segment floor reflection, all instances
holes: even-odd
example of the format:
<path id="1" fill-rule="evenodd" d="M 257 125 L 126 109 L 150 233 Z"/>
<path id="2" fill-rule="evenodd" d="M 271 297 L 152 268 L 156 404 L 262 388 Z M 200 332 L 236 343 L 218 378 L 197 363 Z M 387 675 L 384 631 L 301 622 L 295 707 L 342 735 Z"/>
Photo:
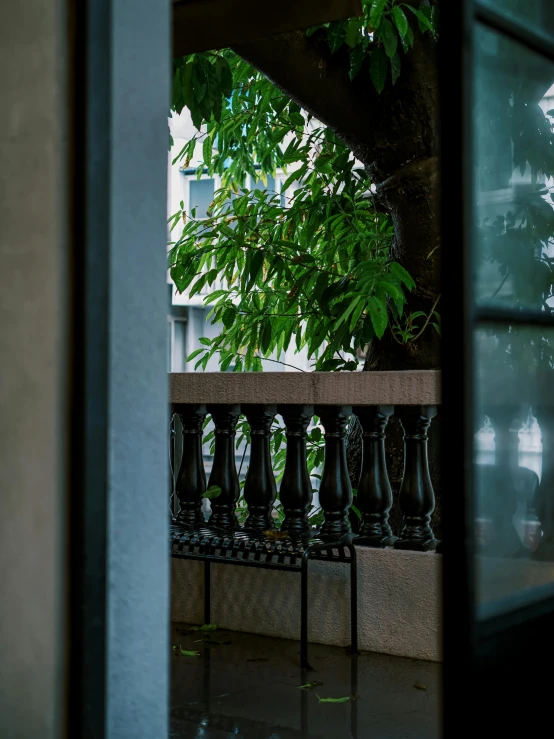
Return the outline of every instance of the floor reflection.
<path id="1" fill-rule="evenodd" d="M 310 670 L 299 669 L 299 644 L 292 641 L 219 630 L 206 633 L 188 631 L 185 625 L 174 624 L 173 631 L 171 733 L 173 739 L 218 739 L 242 737 L 246 739 L 362 739 L 373 736 L 383 739 L 433 739 L 439 736 L 439 714 L 437 687 L 440 677 L 440 666 L 433 663 L 374 654 L 351 656 L 344 649 L 310 644 Z M 200 651 L 200 656 L 180 655 L 181 650 L 187 652 Z M 299 686 L 318 683 L 304 690 Z M 330 698 L 341 702 L 325 702 Z"/>

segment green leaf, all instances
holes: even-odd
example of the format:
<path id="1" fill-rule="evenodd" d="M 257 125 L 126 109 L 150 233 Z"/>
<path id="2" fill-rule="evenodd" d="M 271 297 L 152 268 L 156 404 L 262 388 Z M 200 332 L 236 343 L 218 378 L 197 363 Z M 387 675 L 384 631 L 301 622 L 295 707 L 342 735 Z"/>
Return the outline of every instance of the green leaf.
<path id="1" fill-rule="evenodd" d="M 305 175 L 308 169 L 308 164 L 303 164 L 300 168 L 291 174 L 285 181 L 282 186 L 282 192 L 286 191 L 290 186 L 292 184 L 297 180 L 301 180 Z"/>
<path id="2" fill-rule="evenodd" d="M 200 626 L 192 626 L 188 627 L 187 631 L 198 631 L 207 632 L 216 631 L 218 628 L 217 624 L 213 623 L 209 623 L 211 624 L 204 624 Z"/>
<path id="3" fill-rule="evenodd" d="M 193 72 L 194 66 L 192 61 L 189 61 L 185 66 L 182 75 L 182 89 L 185 103 L 189 108 L 193 102 Z"/>
<path id="4" fill-rule="evenodd" d="M 414 37 L 412 29 L 408 25 L 408 29 L 404 37 L 400 36 L 400 40 L 403 48 L 404 53 L 407 53 L 413 45 L 414 41 Z"/>
<path id="5" fill-rule="evenodd" d="M 378 47 L 372 51 L 370 59 L 370 73 L 373 84 L 377 92 L 380 94 L 384 88 L 387 73 L 388 61 L 386 54 L 382 48 Z"/>
<path id="6" fill-rule="evenodd" d="M 379 339 L 383 336 L 388 324 L 388 317 L 386 305 L 384 301 L 374 296 L 370 296 L 368 299 L 368 312 L 376 335 Z"/>
<path id="7" fill-rule="evenodd" d="M 222 321 L 224 325 L 227 329 L 231 328 L 237 316 L 237 310 L 233 307 L 227 307 L 223 313 L 222 317 Z"/>
<path id="8" fill-rule="evenodd" d="M 301 689 L 310 689 L 324 685 L 324 683 L 320 681 L 314 680 L 316 681 L 309 682 L 300 686 L 298 686 L 300 690 Z"/>
<path id="9" fill-rule="evenodd" d="M 220 88 L 224 96 L 227 98 L 231 97 L 233 86 L 233 75 L 229 63 L 224 57 L 218 56 L 215 65 L 216 72 L 219 82 Z"/>
<path id="10" fill-rule="evenodd" d="M 250 265 L 249 276 L 249 280 L 246 286 L 246 291 L 248 291 L 252 288 L 255 283 L 262 268 L 264 262 L 265 254 L 263 250 L 259 248 L 255 253 L 251 260 Z"/>
<path id="11" fill-rule="evenodd" d="M 290 121 L 296 126 L 298 126 L 303 127 L 305 124 L 305 120 L 301 113 L 297 112 L 296 112 L 289 114 Z"/>
<path id="12" fill-rule="evenodd" d="M 272 339 L 272 328 L 270 320 L 267 317 L 263 324 L 263 327 L 260 333 L 260 348 L 265 355 L 267 353 Z"/>
<path id="13" fill-rule="evenodd" d="M 392 84 L 395 84 L 400 74 L 401 63 L 399 55 L 396 53 L 391 59 L 391 74 Z"/>
<path id="14" fill-rule="evenodd" d="M 312 440 L 317 443 L 321 441 L 322 437 L 322 433 L 320 428 L 316 427 L 312 430 L 312 431 L 310 435 Z"/>
<path id="15" fill-rule="evenodd" d="M 346 309 L 342 313 L 336 322 L 333 327 L 333 331 L 335 331 L 346 321 L 348 317 L 353 311 L 355 309 L 359 302 L 363 300 L 363 295 L 356 295 L 351 301 Z"/>
<path id="16" fill-rule="evenodd" d="M 221 493 L 221 487 L 217 486 L 218 485 L 213 485 L 208 488 L 203 495 L 203 498 L 212 499 L 218 498 Z"/>
<path id="17" fill-rule="evenodd" d="M 327 36 L 329 47 L 332 53 L 334 53 L 341 47 L 345 40 L 349 22 L 341 20 L 339 21 L 334 21 L 330 22 L 327 31 Z"/>
<path id="18" fill-rule="evenodd" d="M 187 356 L 186 361 L 189 362 L 191 361 L 197 356 L 205 351 L 203 348 L 199 348 L 194 351 L 189 355 Z"/>
<path id="19" fill-rule="evenodd" d="M 410 10 L 416 17 L 420 25 L 420 29 L 422 30 L 426 29 L 432 33 L 434 33 L 434 29 L 430 20 L 425 13 L 409 5 L 406 5 Z"/>
<path id="20" fill-rule="evenodd" d="M 382 19 L 379 29 L 379 34 L 383 40 L 385 51 L 388 57 L 392 58 L 396 52 L 398 38 L 393 26 L 386 18 Z"/>
<path id="21" fill-rule="evenodd" d="M 386 5 L 386 0 L 373 0 L 371 7 L 369 16 L 369 20 L 370 24 L 373 29 L 377 29 L 381 21 L 381 18 Z"/>
<path id="22" fill-rule="evenodd" d="M 346 43 L 351 49 L 355 48 L 361 39 L 361 20 L 357 18 L 354 18 L 349 21 L 348 25 L 348 29 L 346 35 Z"/>
<path id="23" fill-rule="evenodd" d="M 181 656 L 192 657 L 196 657 L 200 656 L 200 652 L 196 650 L 186 650 L 180 649 L 180 654 Z"/>
<path id="24" fill-rule="evenodd" d="M 339 698 L 322 698 L 318 695 L 316 693 L 319 703 L 339 703 L 339 704 L 348 702 L 351 699 L 350 696 L 343 697 Z"/>
<path id="25" fill-rule="evenodd" d="M 415 283 L 413 279 L 405 269 L 399 263 L 395 262 L 391 262 L 389 265 L 389 269 L 392 274 L 399 280 L 404 283 L 409 290 L 413 289 L 415 287 Z"/>
<path id="26" fill-rule="evenodd" d="M 400 6 L 396 5 L 392 7 L 392 14 L 394 22 L 399 33 L 402 38 L 406 36 L 409 26 L 407 18 L 404 12 Z"/>
<path id="27" fill-rule="evenodd" d="M 352 81 L 355 78 L 361 69 L 361 68 L 366 57 L 366 49 L 364 44 L 358 44 L 352 51 L 350 54 L 350 63 L 349 76 Z"/>
<path id="28" fill-rule="evenodd" d="M 364 296 L 360 296 L 361 299 L 358 302 L 355 309 L 352 313 L 350 318 L 349 325 L 349 331 L 352 332 L 357 324 L 363 312 L 365 307 Z"/>
<path id="29" fill-rule="evenodd" d="M 206 167 L 210 168 L 212 160 L 212 143 L 210 137 L 205 137 L 203 144 L 203 157 Z"/>

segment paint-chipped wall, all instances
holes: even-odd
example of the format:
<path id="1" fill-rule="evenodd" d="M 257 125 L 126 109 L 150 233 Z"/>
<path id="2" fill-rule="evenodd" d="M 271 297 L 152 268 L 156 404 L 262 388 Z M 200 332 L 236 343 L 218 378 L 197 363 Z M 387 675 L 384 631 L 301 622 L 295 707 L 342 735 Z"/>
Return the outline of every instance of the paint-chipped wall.
<path id="1" fill-rule="evenodd" d="M 359 646 L 363 650 L 435 661 L 441 661 L 441 578 L 442 556 L 431 553 L 424 553 L 358 548 Z M 299 638 L 300 620 L 300 579 L 299 574 L 224 565 L 212 565 L 212 621 L 227 629 L 293 639 Z M 335 563 L 314 563 L 310 564 L 309 589 L 309 639 L 314 642 L 340 646 L 349 645 L 349 604 L 350 600 L 349 567 Z M 201 563 L 172 558 L 172 621 L 203 623 L 203 567 Z"/>

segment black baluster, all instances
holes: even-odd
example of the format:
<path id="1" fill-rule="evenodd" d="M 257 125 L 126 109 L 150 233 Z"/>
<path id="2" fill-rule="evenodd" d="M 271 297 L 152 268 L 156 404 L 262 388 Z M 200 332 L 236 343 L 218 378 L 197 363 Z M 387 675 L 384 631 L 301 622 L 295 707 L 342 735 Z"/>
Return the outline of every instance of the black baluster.
<path id="1" fill-rule="evenodd" d="M 325 430 L 325 459 L 319 494 L 319 498 L 324 514 L 324 523 L 320 532 L 322 536 L 339 538 L 352 532 L 348 512 L 353 500 L 352 491 L 347 465 L 345 436 L 348 419 L 352 412 L 351 406 L 317 406 L 314 411 L 320 418 Z"/>
<path id="2" fill-rule="evenodd" d="M 281 529 L 292 534 L 301 534 L 310 530 L 310 524 L 308 518 L 308 511 L 313 499 L 312 487 L 307 465 L 307 450 L 306 445 L 307 429 L 314 412 L 313 406 L 303 405 L 280 405 L 278 411 L 282 416 L 286 426 L 286 434 L 287 442 L 285 466 L 280 488 L 280 500 L 283 506 L 285 515 Z"/>
<path id="3" fill-rule="evenodd" d="M 366 545 L 378 547 L 393 546 L 395 539 L 389 521 L 389 512 L 393 502 L 392 493 L 387 471 L 385 455 L 385 429 L 389 418 L 394 412 L 393 406 L 360 406 L 353 409 L 361 424 L 363 431 L 362 444 L 363 456 L 362 467 L 357 492 L 356 504 L 362 515 L 359 535 L 364 537 Z"/>
<path id="4" fill-rule="evenodd" d="M 170 493 L 169 498 L 170 516 L 170 520 L 173 521 L 177 513 L 176 509 L 177 505 L 175 491 L 175 484 L 176 480 L 175 469 L 175 426 L 176 418 L 172 407 L 170 409 L 169 438 L 169 465 L 170 469 L 169 482 Z"/>
<path id="5" fill-rule="evenodd" d="M 276 405 L 243 405 L 242 411 L 246 417 L 249 425 L 251 438 L 250 447 L 250 461 L 245 480 L 244 495 L 248 508 L 249 514 L 245 522 L 245 528 L 263 531 L 274 527 L 274 521 L 272 515 L 273 504 L 276 498 L 276 485 L 271 463 L 270 448 L 271 425 L 277 412 Z"/>
<path id="6" fill-rule="evenodd" d="M 516 555 L 521 548 L 521 541 L 513 523 L 513 518 L 518 506 L 514 477 L 519 461 L 519 430 L 521 426 L 521 408 L 516 405 L 485 406 L 485 411 L 491 422 L 494 429 L 495 453 L 495 464 L 480 474 L 486 483 L 479 492 L 480 496 L 479 504 L 491 521 L 491 538 L 488 546 L 480 551 L 492 556 L 510 557 Z"/>
<path id="7" fill-rule="evenodd" d="M 540 404 L 534 410 L 541 431 L 542 451 L 542 468 L 541 479 L 537 493 L 536 507 L 543 529 L 541 539 L 533 556 L 534 559 L 550 561 L 554 561 L 554 407 Z"/>
<path id="8" fill-rule="evenodd" d="M 428 430 L 432 419 L 436 414 L 436 408 L 432 406 L 396 406 L 395 410 L 404 430 L 404 469 L 399 498 L 399 503 L 403 518 L 403 527 L 399 539 L 394 543 L 395 548 L 419 551 L 434 551 L 439 543 L 435 538 L 430 522 L 435 503 L 434 491 L 430 477 L 428 461 Z"/>
<path id="9" fill-rule="evenodd" d="M 182 425 L 183 445 L 181 462 L 175 488 L 180 507 L 180 511 L 175 522 L 180 525 L 198 525 L 204 523 L 204 517 L 201 510 L 203 494 L 206 490 L 206 477 L 203 462 L 202 448 L 203 424 L 206 414 L 206 405 L 176 404 L 174 409 L 178 415 Z"/>
<path id="10" fill-rule="evenodd" d="M 207 411 L 211 414 L 215 429 L 215 447 L 213 463 L 208 486 L 218 486 L 222 489 L 219 496 L 211 500 L 212 513 L 209 525 L 220 528 L 236 528 L 238 524 L 235 512 L 237 502 L 240 495 L 240 488 L 235 461 L 235 444 L 236 427 L 240 414 L 240 405 L 207 405 Z"/>

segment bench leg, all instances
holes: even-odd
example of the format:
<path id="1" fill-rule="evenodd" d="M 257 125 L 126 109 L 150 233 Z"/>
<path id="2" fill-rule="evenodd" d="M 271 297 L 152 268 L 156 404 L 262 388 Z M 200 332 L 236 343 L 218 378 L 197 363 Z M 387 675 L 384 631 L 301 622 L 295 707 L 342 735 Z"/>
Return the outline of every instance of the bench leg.
<path id="1" fill-rule="evenodd" d="M 306 552 L 303 556 L 301 564 L 301 643 L 300 647 L 301 669 L 309 669 L 308 660 L 308 557 Z"/>
<path id="2" fill-rule="evenodd" d="M 207 624 L 211 623 L 211 577 L 210 562 L 205 560 L 204 565 L 204 623 Z"/>
<path id="3" fill-rule="evenodd" d="M 351 652 L 358 655 L 358 599 L 357 576 L 357 560 L 355 547 L 353 545 L 349 545 L 349 549 L 351 558 L 350 568 L 351 601 Z"/>

